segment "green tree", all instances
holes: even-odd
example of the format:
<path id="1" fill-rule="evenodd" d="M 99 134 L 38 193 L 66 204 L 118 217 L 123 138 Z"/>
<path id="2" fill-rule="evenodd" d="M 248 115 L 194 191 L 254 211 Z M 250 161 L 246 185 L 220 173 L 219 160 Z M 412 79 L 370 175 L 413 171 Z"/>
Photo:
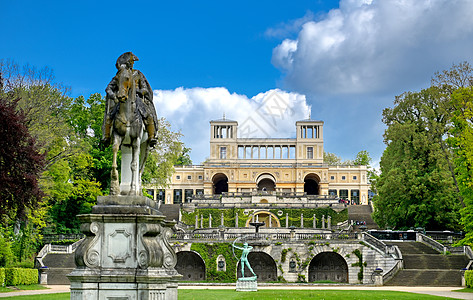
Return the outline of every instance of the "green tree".
<path id="1" fill-rule="evenodd" d="M 358 152 L 353 162 L 354 165 L 364 165 L 368 166 L 371 164 L 372 160 L 372 159 L 370 156 L 368 151 L 364 150 Z"/>
<path id="2" fill-rule="evenodd" d="M 448 99 L 440 88 L 434 87 L 417 92 L 409 92 L 395 98 L 395 108 L 388 108 L 383 111 L 383 121 L 387 126 L 384 137 L 387 145 L 380 162 L 380 169 L 381 173 L 374 183 L 377 194 L 374 199 L 375 211 L 373 216 L 378 224 L 382 227 L 405 228 L 421 226 L 431 230 L 458 229 L 458 217 L 459 202 L 458 195 L 455 191 L 454 181 L 448 166 L 449 160 L 443 147 L 445 143 L 443 139 L 447 131 L 450 114 L 443 103 Z"/>
<path id="3" fill-rule="evenodd" d="M 158 124 L 158 142 L 155 148 L 151 151 L 145 164 L 145 168 L 142 177 L 143 184 L 153 184 L 160 187 L 164 187 L 168 185 L 170 177 L 174 171 L 174 165 L 178 164 L 179 160 L 182 162 L 186 160 L 185 157 L 190 148 L 185 148 L 181 140 L 182 133 L 172 131 L 170 123 L 163 118 L 160 118 Z"/>
<path id="4" fill-rule="evenodd" d="M 329 165 L 341 165 L 342 163 L 342 161 L 340 157 L 333 153 L 327 152 L 324 151 L 323 160 L 324 158 L 324 163 L 328 164 Z"/>
<path id="5" fill-rule="evenodd" d="M 79 142 L 73 131 L 68 125 L 66 119 L 67 110 L 70 106 L 72 99 L 67 97 L 68 89 L 55 81 L 53 71 L 48 68 L 37 69 L 29 65 L 25 65 L 21 67 L 13 61 L 9 60 L 0 60 L 0 71 L 3 84 L 0 92 L 7 101 L 14 101 L 18 99 L 17 106 L 17 110 L 21 110 L 25 114 L 26 124 L 30 133 L 40 144 L 42 153 L 47 153 L 44 169 L 47 169 L 59 160 L 73 155 L 82 151 L 83 144 Z"/>
<path id="6" fill-rule="evenodd" d="M 192 165 L 192 161 L 190 157 L 191 148 L 186 148 L 188 147 L 183 146 L 181 155 L 179 157 L 177 160 L 175 165 L 185 166 L 186 165 Z"/>
<path id="7" fill-rule="evenodd" d="M 461 222 L 466 233 L 465 238 L 462 242 L 464 244 L 473 245 L 473 122 L 473 87 L 461 87 L 453 92 L 451 105 L 455 108 L 452 119 L 453 125 L 450 131 L 452 136 L 448 139 L 449 144 L 452 148 L 455 154 L 455 170 L 459 184 L 459 188 L 465 205 L 461 211 Z"/>

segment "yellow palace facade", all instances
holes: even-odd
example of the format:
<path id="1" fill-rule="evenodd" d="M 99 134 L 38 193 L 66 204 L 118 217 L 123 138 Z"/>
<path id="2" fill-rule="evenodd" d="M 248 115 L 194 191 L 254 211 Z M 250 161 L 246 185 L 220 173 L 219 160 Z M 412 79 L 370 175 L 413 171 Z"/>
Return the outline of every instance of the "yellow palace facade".
<path id="1" fill-rule="evenodd" d="M 340 202 L 347 201 L 358 204 L 368 204 L 370 186 L 368 182 L 366 166 L 331 166 L 324 164 L 323 157 L 324 150 L 323 127 L 323 121 L 309 120 L 297 121 L 295 125 L 296 138 L 238 138 L 238 122 L 221 118 L 210 122 L 210 157 L 203 165 L 181 166 L 176 166 L 168 187 L 164 189 L 153 187 L 148 187 L 148 192 L 163 203 L 168 204 L 176 204 L 194 202 L 207 199 L 225 198 L 227 202 L 238 204 L 242 197 L 255 197 L 260 201 L 271 201 L 271 195 L 277 195 L 279 199 L 305 199 L 305 201 L 315 201 L 323 199 L 335 199 Z"/>

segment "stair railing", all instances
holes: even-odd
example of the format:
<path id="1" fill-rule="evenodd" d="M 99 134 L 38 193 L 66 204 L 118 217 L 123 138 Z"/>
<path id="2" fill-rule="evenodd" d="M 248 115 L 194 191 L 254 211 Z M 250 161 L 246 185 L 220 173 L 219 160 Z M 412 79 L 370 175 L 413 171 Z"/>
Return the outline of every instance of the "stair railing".
<path id="1" fill-rule="evenodd" d="M 399 254 L 398 258 L 395 258 L 396 262 L 394 266 L 387 272 L 383 275 L 383 283 L 385 283 L 394 277 L 397 273 L 399 271 L 402 269 L 403 269 L 403 260 L 402 255 L 400 251 L 397 246 L 392 246 L 398 250 L 396 251 L 400 253 Z"/>
<path id="2" fill-rule="evenodd" d="M 368 233 L 364 232 L 363 231 L 362 236 L 363 241 L 369 244 L 380 251 L 380 252 L 384 254 L 388 254 L 388 246 L 383 242 L 374 237 Z"/>
<path id="3" fill-rule="evenodd" d="M 446 254 L 447 249 L 446 248 L 444 245 L 421 233 L 417 232 L 419 233 L 416 233 L 416 241 L 421 242 L 429 246 L 435 250 L 444 254 Z"/>

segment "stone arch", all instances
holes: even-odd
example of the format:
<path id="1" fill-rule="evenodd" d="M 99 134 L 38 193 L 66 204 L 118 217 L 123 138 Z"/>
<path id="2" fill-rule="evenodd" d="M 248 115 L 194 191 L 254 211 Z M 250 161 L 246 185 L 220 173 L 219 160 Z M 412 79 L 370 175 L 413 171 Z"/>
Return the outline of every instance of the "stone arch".
<path id="1" fill-rule="evenodd" d="M 271 214 L 271 227 L 281 227 L 280 222 L 277 216 L 274 214 L 268 211 L 262 210 L 264 211 L 258 211 L 253 213 L 248 219 L 245 226 L 247 227 L 251 226 L 248 224 L 253 221 L 253 216 L 255 221 L 258 219 L 258 221 L 263 222 L 264 220 L 265 224 L 263 227 L 269 227 L 269 217 Z"/>
<path id="2" fill-rule="evenodd" d="M 228 192 L 228 176 L 223 173 L 217 173 L 212 177 L 213 189 L 213 194 L 220 194 Z"/>
<path id="3" fill-rule="evenodd" d="M 335 252 L 321 252 L 314 257 L 311 261 L 309 267 L 309 282 L 328 280 L 335 282 L 348 283 L 348 266 L 344 258 L 339 254 Z"/>
<path id="4" fill-rule="evenodd" d="M 320 188 L 319 184 L 320 182 L 320 178 L 317 174 L 313 173 L 308 173 L 304 178 L 304 192 L 308 195 L 319 195 L 320 193 Z"/>
<path id="5" fill-rule="evenodd" d="M 256 180 L 257 186 L 258 191 L 271 192 L 275 191 L 276 185 L 276 181 L 275 177 L 271 174 L 267 173 L 263 173 L 258 176 Z"/>
<path id="6" fill-rule="evenodd" d="M 277 281 L 277 267 L 275 262 L 273 258 L 268 254 L 264 252 L 253 251 L 248 254 L 248 260 L 250 264 L 257 276 L 257 281 Z M 239 260 L 237 267 L 237 277 L 239 278 L 242 276 L 241 271 L 241 263 Z M 248 268 L 245 265 L 245 277 L 250 277 L 252 275 Z"/>
<path id="7" fill-rule="evenodd" d="M 197 252 L 191 251 L 181 251 L 176 253 L 177 257 L 177 263 L 175 268 L 179 274 L 183 275 L 182 281 L 196 281 L 205 280 L 205 272 L 206 268 L 205 263 L 201 256 Z"/>

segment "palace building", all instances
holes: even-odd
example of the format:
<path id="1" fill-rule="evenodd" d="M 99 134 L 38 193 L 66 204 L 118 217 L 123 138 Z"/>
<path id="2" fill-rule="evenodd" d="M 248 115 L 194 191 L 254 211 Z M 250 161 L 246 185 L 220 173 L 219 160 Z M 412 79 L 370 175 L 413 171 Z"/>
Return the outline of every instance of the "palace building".
<path id="1" fill-rule="evenodd" d="M 168 187 L 164 189 L 148 186 L 148 192 L 157 200 L 167 204 L 179 204 L 183 203 L 204 204 L 240 205 L 251 203 L 272 203 L 276 204 L 295 203 L 301 204 L 350 202 L 356 204 L 367 204 L 370 187 L 368 182 L 366 166 L 333 166 L 325 164 L 323 158 L 324 148 L 323 121 L 309 120 L 297 121 L 295 125 L 296 138 L 238 138 L 238 122 L 226 119 L 210 121 L 210 157 L 202 165 L 176 166 Z"/>

